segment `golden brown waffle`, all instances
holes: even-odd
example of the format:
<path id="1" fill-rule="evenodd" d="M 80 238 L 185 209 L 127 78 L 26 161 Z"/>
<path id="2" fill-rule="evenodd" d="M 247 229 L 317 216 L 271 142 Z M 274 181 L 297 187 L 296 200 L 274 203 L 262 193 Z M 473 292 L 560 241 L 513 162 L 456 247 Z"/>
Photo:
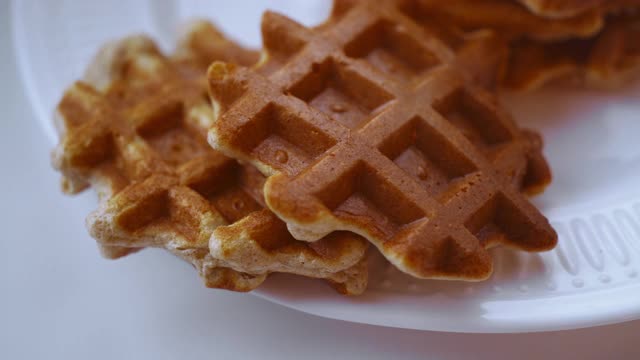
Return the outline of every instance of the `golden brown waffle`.
<path id="1" fill-rule="evenodd" d="M 552 43 L 541 43 L 525 39 L 515 42 L 511 47 L 511 54 L 501 83 L 508 88 L 520 90 L 533 90 L 547 83 L 569 83 L 598 88 L 607 88 L 620 86 L 640 76 L 640 14 L 629 16 L 625 15 L 610 17 L 603 31 L 594 38 L 583 40 L 577 39 Z"/>
<path id="2" fill-rule="evenodd" d="M 456 55 L 457 67 L 463 70 L 469 80 L 489 89 L 495 89 L 504 71 L 504 66 L 508 57 L 508 38 L 497 33 L 491 29 L 467 30 L 456 24 L 432 14 L 415 0 L 396 0 L 398 8 L 404 15 L 408 16 L 427 31 L 437 35 L 438 39 L 445 43 Z M 360 0 L 333 0 L 332 19 L 338 19 Z"/>
<path id="3" fill-rule="evenodd" d="M 178 45 L 172 59 L 182 65 L 186 65 L 196 69 L 204 74 L 213 60 L 218 59 L 228 59 L 238 64 L 255 64 L 259 58 L 259 53 L 255 51 L 244 48 L 227 39 L 224 35 L 209 22 L 205 20 L 194 20 L 185 24 L 180 30 Z"/>
<path id="4" fill-rule="evenodd" d="M 411 4 L 411 10 L 406 12 L 416 20 L 447 19 L 449 26 L 461 32 L 467 32 L 471 29 L 495 30 L 503 36 L 503 44 L 493 41 L 484 46 L 494 49 L 492 62 L 484 61 L 484 65 L 478 67 L 475 73 L 485 75 L 478 80 L 487 87 L 492 88 L 496 82 L 504 87 L 516 90 L 532 90 L 548 83 L 576 83 L 584 86 L 604 88 L 618 86 L 632 80 L 638 72 L 637 29 L 636 19 L 640 4 L 640 0 L 579 1 L 530 0 L 521 2 L 532 8 L 537 14 L 511 0 L 457 0 L 444 2 L 432 0 L 409 1 L 397 0 L 400 4 Z M 563 12 L 574 11 L 579 14 L 573 17 L 557 18 Z M 461 66 L 470 70 L 477 61 L 470 61 Z M 463 59 L 482 59 L 482 56 L 462 56 Z M 592 25 L 582 27 L 584 19 Z"/>
<path id="5" fill-rule="evenodd" d="M 543 17 L 556 18 L 566 18 L 575 16 L 583 12 L 599 8 L 607 10 L 619 10 L 640 5 L 640 0 L 517 0 L 527 7 L 531 12 Z"/>
<path id="6" fill-rule="evenodd" d="M 497 29 L 500 33 L 516 38 L 524 36 L 540 40 L 561 40 L 579 37 L 588 37 L 594 35 L 602 28 L 604 13 L 602 9 L 597 7 L 584 11 L 573 17 L 557 19 L 538 16 L 522 5 L 513 0 L 416 0 L 424 11 L 435 17 L 467 29 L 475 29 L 488 28 Z"/>
<path id="7" fill-rule="evenodd" d="M 486 279 L 492 271 L 492 262 L 486 248 L 499 243 L 530 251 L 548 250 L 556 244 L 556 234 L 545 219 L 520 192 L 538 192 L 549 180 L 548 168 L 540 152 L 541 144 L 537 135 L 521 131 L 490 94 L 466 83 L 454 64 L 457 60 L 453 52 L 433 34 L 403 14 L 395 1 L 357 3 L 312 31 L 283 16 L 268 12 L 263 17 L 262 28 L 265 50 L 264 61 L 254 70 L 216 61 L 209 69 L 210 90 L 218 116 L 209 136 L 209 143 L 231 156 L 253 164 L 269 177 L 264 189 L 268 207 L 287 223 L 290 231 L 298 239 L 314 241 L 335 230 L 350 230 L 367 238 L 398 268 L 417 277 L 474 280 Z"/>
<path id="8" fill-rule="evenodd" d="M 528 8 L 532 12 L 538 15 L 553 18 L 562 18 L 571 17 L 583 12 L 597 7 L 610 0 L 517 0 Z"/>
<path id="9" fill-rule="evenodd" d="M 328 279 L 341 293 L 356 294 L 365 290 L 367 274 L 362 265 L 367 242 L 355 234 L 335 232 L 315 244 L 294 241 L 287 233 L 272 231 L 242 238 L 247 242 L 222 243 L 232 253 L 263 264 L 259 270 L 238 262 L 226 263 L 225 252 L 210 256 L 209 241 L 216 227 L 242 221 L 258 221 L 266 229 L 286 228 L 284 224 L 263 208 L 262 193 L 263 177 L 249 166 L 242 166 L 210 148 L 206 141 L 206 132 L 213 119 L 205 86 L 204 58 L 212 54 L 228 61 L 245 63 L 257 57 L 226 40 L 209 25 L 199 22 L 192 26 L 173 61 L 165 57 L 147 37 L 132 37 L 104 48 L 88 71 L 87 82 L 78 82 L 69 88 L 58 107 L 58 123 L 62 138 L 54 153 L 54 166 L 64 174 L 65 191 L 75 193 L 90 185 L 98 191 L 101 206 L 86 220 L 91 233 L 102 246 L 107 256 L 116 257 L 144 247 L 163 247 L 193 264 L 209 287 L 248 291 L 260 285 L 269 273 L 278 271 Z M 203 34 L 209 36 L 217 51 L 201 51 L 203 41 Z"/>

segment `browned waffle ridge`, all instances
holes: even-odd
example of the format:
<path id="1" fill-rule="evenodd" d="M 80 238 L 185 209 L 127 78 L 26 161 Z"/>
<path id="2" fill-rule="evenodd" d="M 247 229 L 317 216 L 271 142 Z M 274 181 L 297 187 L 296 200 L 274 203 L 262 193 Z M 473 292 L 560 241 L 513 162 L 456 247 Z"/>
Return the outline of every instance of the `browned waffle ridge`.
<path id="1" fill-rule="evenodd" d="M 540 16 L 552 18 L 566 18 L 575 16 L 583 12 L 598 8 L 619 9 L 640 5 L 640 1 L 636 0 L 517 0 L 524 5 L 532 12 Z"/>
<path id="2" fill-rule="evenodd" d="M 445 17 L 439 16 L 415 0 L 396 0 L 398 8 L 403 14 L 409 17 L 427 31 L 433 34 L 457 55 L 458 66 L 470 80 L 488 89 L 492 90 L 498 87 L 498 83 L 505 71 L 504 67 L 508 59 L 508 42 L 511 36 L 505 36 L 499 31 L 487 28 L 473 29 L 467 29 L 451 21 Z M 333 0 L 332 15 L 334 21 L 339 18 L 353 6 L 362 0 Z"/>
<path id="3" fill-rule="evenodd" d="M 603 27 L 603 11 L 599 8 L 591 8 L 574 16 L 566 18 L 548 18 L 537 15 L 521 4 L 514 0 L 451 0 L 447 1 L 435 0 L 416 0 L 423 9 L 438 18 L 445 19 L 449 22 L 468 29 L 488 28 L 497 29 L 502 33 L 515 37 L 524 36 L 541 40 L 561 40 L 579 37 L 589 37 L 595 34 Z"/>
<path id="4" fill-rule="evenodd" d="M 640 73 L 640 52 L 638 48 L 638 14 L 640 10 L 640 0 L 583 1 L 541 0 L 519 1 L 530 6 L 533 12 L 511 0 L 462 0 L 442 2 L 430 0 L 410 1 L 396 0 L 400 3 L 412 5 L 410 13 L 415 19 L 445 19 L 449 27 L 465 32 L 472 30 L 493 30 L 502 35 L 505 41 L 504 49 L 494 42 L 490 46 L 503 52 L 494 51 L 495 55 L 492 67 L 479 67 L 478 73 L 484 74 L 482 81 L 492 88 L 495 82 L 505 88 L 522 91 L 530 91 L 549 83 L 556 85 L 570 84 L 593 88 L 610 88 L 619 87 L 635 79 Z M 574 11 L 579 14 L 571 17 L 554 14 L 553 7 L 560 11 Z M 589 19 L 590 26 L 581 25 L 583 18 Z M 473 67 L 476 61 L 465 63 L 466 68 Z M 471 56 L 466 59 L 477 59 L 479 56 Z"/>
<path id="5" fill-rule="evenodd" d="M 269 177 L 264 189 L 268 207 L 285 221 L 293 235 L 300 240 L 314 241 L 335 230 L 349 230 L 368 238 L 398 268 L 419 278 L 479 280 L 487 278 L 492 270 L 492 262 L 486 248 L 499 243 L 530 251 L 549 250 L 556 244 L 556 235 L 546 219 L 521 193 L 540 191 L 549 181 L 548 168 L 540 152 L 541 143 L 537 135 L 519 129 L 491 95 L 467 83 L 453 64 L 457 62 L 455 54 L 433 34 L 400 12 L 395 1 L 356 3 L 313 31 L 283 16 L 268 11 L 263 17 L 262 29 L 265 52 L 261 65 L 255 70 L 217 62 L 209 68 L 210 90 L 218 117 L 209 134 L 209 143 L 231 156 L 253 164 Z"/>
<path id="6" fill-rule="evenodd" d="M 213 118 L 206 91 L 204 59 L 209 56 L 246 64 L 256 58 L 256 54 L 243 49 L 225 39 L 210 24 L 199 21 L 190 26 L 173 60 L 163 56 L 151 40 L 143 36 L 131 37 L 105 47 L 90 68 L 87 79 L 91 84 L 79 81 L 68 89 L 58 107 L 58 124 L 63 138 L 54 153 L 54 166 L 63 173 L 66 192 L 76 193 L 91 184 L 100 194 L 100 208 L 89 216 L 87 223 L 91 233 L 103 247 L 107 256 L 116 257 L 142 247 L 162 247 L 192 263 L 198 270 L 207 286 L 240 291 L 252 290 L 263 282 L 269 273 L 280 271 L 327 279 L 341 292 L 351 294 L 361 293 L 366 286 L 366 267 L 362 266 L 366 245 L 365 240 L 353 234 L 337 232 L 314 244 L 295 241 L 286 231 L 285 225 L 263 208 L 262 193 L 263 177 L 249 166 L 243 166 L 210 148 L 206 141 L 206 132 Z M 261 262 L 260 268 L 237 261 L 225 262 L 225 253 L 209 254 L 209 242 L 215 227 L 234 223 L 240 220 L 259 223 L 270 230 L 268 234 L 246 236 L 243 243 L 224 244 L 235 260 L 239 258 Z M 210 36 L 211 46 L 203 43 L 205 36 Z"/>
<path id="7" fill-rule="evenodd" d="M 550 43 L 542 43 L 524 39 L 514 42 L 511 46 L 510 55 L 501 82 L 504 87 L 525 91 L 534 90 L 548 83 L 559 84 L 575 84 L 592 88 L 610 88 L 619 87 L 640 77 L 640 12 L 629 15 L 624 14 L 609 17 L 604 28 L 598 35 L 588 39 L 575 39 Z"/>

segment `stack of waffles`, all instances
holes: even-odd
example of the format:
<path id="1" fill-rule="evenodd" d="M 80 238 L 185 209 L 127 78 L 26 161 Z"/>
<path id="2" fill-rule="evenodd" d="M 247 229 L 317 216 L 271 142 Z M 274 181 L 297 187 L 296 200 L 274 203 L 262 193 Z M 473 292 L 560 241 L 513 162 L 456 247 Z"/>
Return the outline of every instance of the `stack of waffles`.
<path id="1" fill-rule="evenodd" d="M 207 287 L 244 291 L 255 289 L 272 273 L 287 273 L 322 279 L 341 294 L 360 295 L 367 287 L 368 256 L 376 251 L 402 271 L 417 278 L 476 281 L 487 279 L 493 270 L 489 247 L 504 245 L 523 251 L 545 251 L 554 247 L 558 237 L 544 216 L 527 199 L 547 187 L 552 177 L 542 153 L 542 139 L 536 132 L 519 127 L 497 99 L 495 88 L 506 87 L 525 89 L 567 77 L 601 85 L 616 82 L 638 67 L 637 18 L 631 10 L 635 1 L 480 0 L 476 1 L 387 0 L 374 2 L 335 0 L 330 18 L 312 29 L 269 11 L 262 18 L 263 51 L 259 53 L 233 43 L 207 21 L 195 21 L 186 26 L 175 50 L 167 56 L 147 36 L 133 36 L 104 46 L 87 69 L 85 76 L 67 89 L 57 108 L 56 121 L 61 140 L 53 152 L 53 166 L 63 174 L 62 189 L 71 195 L 92 187 L 98 193 L 99 205 L 87 218 L 87 226 L 105 257 L 115 259 L 149 247 L 163 248 L 194 265 Z"/>
<path id="2" fill-rule="evenodd" d="M 504 58 L 498 80 L 503 87 L 523 91 L 533 90 L 546 84 L 568 84 L 601 88 L 617 87 L 640 75 L 640 0 L 452 0 L 448 1 L 428 0 L 406 1 L 413 8 L 411 16 L 435 16 L 463 31 L 482 29 L 492 29 L 500 33 L 508 48 L 508 55 Z"/>

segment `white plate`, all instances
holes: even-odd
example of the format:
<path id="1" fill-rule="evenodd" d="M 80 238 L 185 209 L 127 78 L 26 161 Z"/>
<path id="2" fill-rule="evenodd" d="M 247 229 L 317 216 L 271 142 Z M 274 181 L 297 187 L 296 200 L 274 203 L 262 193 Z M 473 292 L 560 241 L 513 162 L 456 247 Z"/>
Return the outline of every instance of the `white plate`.
<path id="1" fill-rule="evenodd" d="M 495 273 L 491 279 L 483 283 L 424 281 L 411 279 L 390 268 L 378 267 L 371 275 L 370 288 L 364 296 L 353 298 L 338 296 L 321 282 L 285 275 L 275 275 L 254 294 L 295 309 L 322 316 L 350 321 L 406 328 L 466 332 L 513 332 L 555 330 L 591 326 L 640 318 L 640 122 L 640 83 L 621 91 L 600 93 L 584 91 L 550 91 L 534 95 L 505 96 L 505 101 L 520 122 L 544 132 L 548 158 L 554 171 L 555 181 L 545 194 L 534 201 L 552 221 L 560 236 L 559 247 L 554 251 L 542 254 L 524 254 L 502 249 L 494 249 Z M 93 54 L 104 41 L 134 32 L 147 32 L 158 38 L 163 47 L 171 48 L 173 30 L 179 22 L 194 16 L 211 18 L 238 40 L 250 45 L 259 46 L 259 16 L 265 8 L 280 10 L 307 24 L 319 22 L 329 12 L 326 1 L 242 1 L 242 7 L 207 0 L 141 1 L 38 1 L 13 1 L 13 27 L 16 51 L 28 94 L 53 145 L 56 140 L 49 117 L 64 88 L 80 75 Z"/>

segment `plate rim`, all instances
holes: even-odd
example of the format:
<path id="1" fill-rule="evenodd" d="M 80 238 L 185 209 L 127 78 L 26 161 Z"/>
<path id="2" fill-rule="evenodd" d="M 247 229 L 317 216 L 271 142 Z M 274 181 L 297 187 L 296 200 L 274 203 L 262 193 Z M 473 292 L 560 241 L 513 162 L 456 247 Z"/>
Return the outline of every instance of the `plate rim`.
<path id="1" fill-rule="evenodd" d="M 531 312 L 527 318 L 514 318 L 501 321 L 490 320 L 477 318 L 475 322 L 467 319 L 461 322 L 440 322 L 437 326 L 424 322 L 418 321 L 415 313 L 411 314 L 394 313 L 394 317 L 382 319 L 378 317 L 371 316 L 371 306 L 364 308 L 359 302 L 366 301 L 367 296 L 374 295 L 380 292 L 372 288 L 358 298 L 344 300 L 345 296 L 333 293 L 319 281 L 311 284 L 316 279 L 299 279 L 300 282 L 309 282 L 308 287 L 325 288 L 321 301 L 328 300 L 337 308 L 317 310 L 315 304 L 318 300 L 309 303 L 283 299 L 282 295 L 275 283 L 278 279 L 269 278 L 261 287 L 250 292 L 256 296 L 282 306 L 316 316 L 337 320 L 386 327 L 425 331 L 433 331 L 457 333 L 499 334 L 559 331 L 595 327 L 631 321 L 640 320 L 640 293 L 640 283 L 628 284 L 613 288 L 596 291 L 591 291 L 592 295 L 624 300 L 616 303 L 616 307 L 609 306 L 611 311 L 601 311 L 594 314 L 590 312 L 587 305 L 584 311 L 572 315 L 569 322 L 566 318 L 547 319 L 541 322 L 537 317 L 545 315 Z M 578 295 L 554 296 L 548 305 L 566 305 L 565 299 L 576 297 L 585 298 L 585 294 Z M 418 296 L 399 294 L 392 297 L 407 298 L 413 298 L 417 302 L 425 299 Z M 288 274 L 278 274 L 278 276 L 287 277 L 287 283 L 291 282 L 295 276 Z M 531 299 L 522 303 L 538 302 L 540 299 Z M 529 309 L 522 308 L 522 313 Z M 344 316 L 347 312 L 351 316 Z"/>

